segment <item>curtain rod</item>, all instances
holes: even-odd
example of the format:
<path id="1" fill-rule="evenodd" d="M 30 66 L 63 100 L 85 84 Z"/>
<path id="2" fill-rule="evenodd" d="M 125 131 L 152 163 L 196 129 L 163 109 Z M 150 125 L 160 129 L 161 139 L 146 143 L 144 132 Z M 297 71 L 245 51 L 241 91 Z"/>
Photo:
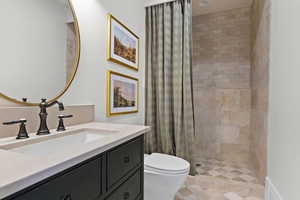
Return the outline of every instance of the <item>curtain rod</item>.
<path id="1" fill-rule="evenodd" d="M 145 7 L 148 7 L 161 4 L 175 1 L 177 0 L 146 0 Z"/>

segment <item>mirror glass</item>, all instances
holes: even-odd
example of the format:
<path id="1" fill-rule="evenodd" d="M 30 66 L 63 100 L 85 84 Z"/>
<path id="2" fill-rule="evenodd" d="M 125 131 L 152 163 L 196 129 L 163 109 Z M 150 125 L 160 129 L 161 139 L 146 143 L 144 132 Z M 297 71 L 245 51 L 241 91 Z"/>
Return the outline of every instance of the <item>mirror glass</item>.
<path id="1" fill-rule="evenodd" d="M 0 76 L 0 94 L 5 97 L 12 100 L 22 102 L 27 101 L 29 103 L 39 103 L 41 98 L 46 98 L 51 101 L 64 93 L 72 81 L 77 70 L 79 55 L 79 35 L 77 22 L 72 9 L 72 6 L 68 0 L 1 0 L 0 13 L 0 22 L 1 26 L 0 37 L 0 65 L 1 69 Z"/>

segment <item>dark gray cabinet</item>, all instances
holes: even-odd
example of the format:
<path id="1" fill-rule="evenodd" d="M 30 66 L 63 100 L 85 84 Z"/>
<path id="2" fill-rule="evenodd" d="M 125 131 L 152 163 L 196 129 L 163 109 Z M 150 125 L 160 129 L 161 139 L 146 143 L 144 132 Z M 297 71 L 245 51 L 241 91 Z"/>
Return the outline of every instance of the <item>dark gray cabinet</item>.
<path id="1" fill-rule="evenodd" d="M 141 184 L 141 171 L 139 170 L 135 172 L 135 174 L 126 181 L 125 184 L 121 185 L 118 189 L 109 196 L 107 200 L 135 200 L 138 198 L 142 191 Z"/>
<path id="2" fill-rule="evenodd" d="M 143 200 L 143 147 L 143 135 L 97 156 L 60 173 L 25 189 L 4 199 L 5 200 L 138 200 Z"/>
<path id="3" fill-rule="evenodd" d="M 123 177 L 130 171 L 136 167 L 139 166 L 142 161 L 142 159 L 143 155 L 141 154 L 140 149 L 142 149 L 142 144 L 141 139 L 137 139 L 137 140 L 132 141 L 120 147 L 110 151 L 107 156 L 108 160 L 107 164 L 108 168 L 108 188 L 110 188 L 115 184 L 117 183 L 119 179 Z"/>

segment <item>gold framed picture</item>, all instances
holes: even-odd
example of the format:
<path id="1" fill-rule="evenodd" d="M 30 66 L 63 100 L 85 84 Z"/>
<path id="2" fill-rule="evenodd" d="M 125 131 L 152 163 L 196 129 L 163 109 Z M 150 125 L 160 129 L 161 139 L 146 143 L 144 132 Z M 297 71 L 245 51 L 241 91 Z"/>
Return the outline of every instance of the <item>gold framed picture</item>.
<path id="1" fill-rule="evenodd" d="M 134 113 L 138 112 L 138 100 L 139 96 L 138 92 L 139 88 L 139 81 L 137 78 L 131 77 L 126 75 L 111 71 L 107 71 L 107 116 L 112 116 L 125 114 Z"/>
<path id="2" fill-rule="evenodd" d="M 108 33 L 107 54 L 107 58 L 108 60 L 125 66 L 135 70 L 138 70 L 139 66 L 139 37 L 117 19 L 110 14 L 108 14 Z"/>

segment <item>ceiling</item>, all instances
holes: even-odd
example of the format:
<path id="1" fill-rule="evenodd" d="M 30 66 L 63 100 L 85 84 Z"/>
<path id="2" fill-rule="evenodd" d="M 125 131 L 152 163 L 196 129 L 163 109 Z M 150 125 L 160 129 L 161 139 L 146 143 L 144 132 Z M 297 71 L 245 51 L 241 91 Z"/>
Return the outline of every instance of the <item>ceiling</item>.
<path id="1" fill-rule="evenodd" d="M 193 16 L 201 15 L 211 13 L 218 12 L 231 9 L 244 7 L 251 6 L 252 4 L 252 0 L 193 0 Z"/>

